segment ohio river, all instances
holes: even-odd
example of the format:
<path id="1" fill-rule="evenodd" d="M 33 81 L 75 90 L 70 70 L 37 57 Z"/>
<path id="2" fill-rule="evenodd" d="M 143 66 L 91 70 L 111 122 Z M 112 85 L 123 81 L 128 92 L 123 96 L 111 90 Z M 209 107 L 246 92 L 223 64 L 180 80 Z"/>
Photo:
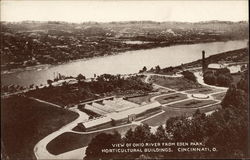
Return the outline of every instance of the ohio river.
<path id="1" fill-rule="evenodd" d="M 206 50 L 206 56 L 208 56 L 222 52 L 243 48 L 247 46 L 247 40 L 240 40 L 236 41 L 218 42 L 201 43 L 197 44 L 181 45 L 177 45 L 166 47 L 143 50 L 129 51 L 121 53 L 116 55 L 101 57 L 94 58 L 86 60 L 80 60 L 63 64 L 57 65 L 52 65 L 42 66 L 38 68 L 36 67 L 30 70 L 23 69 L 23 70 L 1 75 L 1 80 L 3 85 L 12 84 L 16 84 L 20 85 L 25 86 L 32 84 L 38 85 L 46 83 L 48 79 L 53 79 L 55 73 L 59 73 L 63 75 L 70 76 L 76 76 L 80 73 L 88 77 L 93 77 L 94 74 L 100 75 L 105 73 L 114 74 L 122 74 L 137 73 L 144 65 L 149 69 L 158 65 L 161 67 L 174 66 L 200 59 L 202 50 Z"/>

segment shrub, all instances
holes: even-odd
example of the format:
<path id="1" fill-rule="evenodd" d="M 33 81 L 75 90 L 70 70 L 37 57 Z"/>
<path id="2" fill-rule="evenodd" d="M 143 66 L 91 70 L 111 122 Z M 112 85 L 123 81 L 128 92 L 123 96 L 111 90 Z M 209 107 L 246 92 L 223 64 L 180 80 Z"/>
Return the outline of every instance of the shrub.
<path id="1" fill-rule="evenodd" d="M 182 73 L 184 77 L 185 78 L 192 81 L 196 82 L 197 81 L 195 75 L 194 76 L 193 72 L 187 71 L 183 71 Z"/>

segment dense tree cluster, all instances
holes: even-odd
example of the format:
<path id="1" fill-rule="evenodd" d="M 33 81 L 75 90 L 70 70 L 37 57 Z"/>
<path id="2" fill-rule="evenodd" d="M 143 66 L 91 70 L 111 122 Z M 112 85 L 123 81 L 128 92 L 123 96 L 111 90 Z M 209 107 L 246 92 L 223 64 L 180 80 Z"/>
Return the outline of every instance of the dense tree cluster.
<path id="1" fill-rule="evenodd" d="M 223 69 L 213 70 L 209 70 L 205 72 L 203 76 L 204 82 L 210 85 L 216 85 L 224 87 L 229 87 L 229 85 L 230 85 L 232 81 L 232 77 L 230 73 L 230 70 L 226 68 L 221 68 Z"/>
<path id="2" fill-rule="evenodd" d="M 211 148 L 216 147 L 216 152 L 177 152 L 177 151 L 170 153 L 150 153 L 146 154 L 142 153 L 121 154 L 109 154 L 98 152 L 103 148 L 97 143 L 95 144 L 91 142 L 86 153 L 86 159 L 92 159 L 93 156 L 88 153 L 96 152 L 96 156 L 93 158 L 104 159 L 125 159 L 148 158 L 152 159 L 169 158 L 242 158 L 247 156 L 248 134 L 248 91 L 239 87 L 231 86 L 227 92 L 226 95 L 221 104 L 222 108 L 208 116 L 198 110 L 194 114 L 191 119 L 184 116 L 177 117 L 173 117 L 167 120 L 165 128 L 160 125 L 155 133 L 150 132 L 150 127 L 147 125 L 143 125 L 139 126 L 133 130 L 132 129 L 128 130 L 123 138 L 116 138 L 118 140 L 109 142 L 107 138 L 104 144 L 110 147 L 112 143 L 125 143 L 132 142 L 136 143 L 151 142 L 202 142 L 207 147 Z M 114 137 L 110 135 L 103 134 L 98 136 L 94 140 L 98 143 L 105 136 Z M 116 132 L 115 136 L 120 137 Z M 173 147 L 174 151 L 177 147 Z"/>
<path id="3" fill-rule="evenodd" d="M 183 78 L 185 78 L 194 82 L 196 82 L 196 78 L 194 74 L 193 73 L 193 72 L 188 71 L 184 71 L 180 73 L 185 77 Z"/>
<path id="4" fill-rule="evenodd" d="M 125 94 L 131 92 L 131 93 L 140 92 L 149 92 L 153 89 L 151 85 L 141 81 L 139 76 L 125 78 L 119 75 L 102 74 L 104 75 L 97 76 L 96 79 L 89 82 L 83 81 L 86 78 L 82 75 L 77 75 L 78 83 L 74 84 L 63 83 L 62 86 L 56 86 L 50 85 L 49 87 L 39 88 L 28 92 L 27 95 L 33 97 L 44 100 L 64 106 L 76 104 L 82 101 L 90 100 L 96 98 L 101 97 L 106 95 L 104 94 Z M 52 81 L 49 81 L 49 84 L 52 84 Z"/>

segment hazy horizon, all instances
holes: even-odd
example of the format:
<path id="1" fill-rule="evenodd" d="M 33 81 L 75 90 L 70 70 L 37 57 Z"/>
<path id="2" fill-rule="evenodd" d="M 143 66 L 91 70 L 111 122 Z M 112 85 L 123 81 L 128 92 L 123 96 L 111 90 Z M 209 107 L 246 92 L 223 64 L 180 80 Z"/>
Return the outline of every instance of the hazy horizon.
<path id="1" fill-rule="evenodd" d="M 226 22 L 237 23 L 244 22 L 248 23 L 248 21 L 243 21 L 245 20 L 239 21 L 232 21 L 216 20 L 200 21 L 195 22 L 181 21 L 161 21 L 145 20 L 133 20 L 129 21 L 131 20 L 121 21 L 109 21 L 105 22 L 95 21 L 90 21 L 74 22 L 65 21 L 49 20 L 40 21 L 36 20 L 29 20 L 13 21 L 4 21 L 0 20 L 0 22 L 14 23 L 31 22 L 37 22 L 42 23 L 51 22 L 68 23 L 78 24 L 85 23 L 124 23 L 129 22 L 127 23 L 132 22 L 144 22 L 161 23 L 198 23 L 215 22 Z"/>
<path id="2" fill-rule="evenodd" d="M 211 21 L 229 21 L 231 22 L 248 21 L 248 1 L 195 1 L 9 1 L 5 0 L 1 2 L 1 21 L 11 22 L 34 21 L 46 22 L 49 21 L 56 21 L 72 23 L 77 23 L 96 22 L 101 23 L 116 22 L 139 21 L 169 22 L 189 22 L 193 23 Z"/>

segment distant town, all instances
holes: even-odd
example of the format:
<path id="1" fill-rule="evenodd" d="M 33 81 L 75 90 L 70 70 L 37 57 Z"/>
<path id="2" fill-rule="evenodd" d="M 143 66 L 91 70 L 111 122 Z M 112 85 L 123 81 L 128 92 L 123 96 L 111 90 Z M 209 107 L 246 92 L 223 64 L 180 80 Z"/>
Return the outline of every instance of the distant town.
<path id="1" fill-rule="evenodd" d="M 160 47 L 164 47 L 177 44 L 189 44 L 222 41 L 244 39 L 248 39 L 248 23 L 243 21 L 241 22 L 215 21 L 199 22 L 195 23 L 173 22 L 134 21 L 124 22 L 112 22 L 108 23 L 88 22 L 79 24 L 56 21 L 43 22 L 33 21 L 24 21 L 22 22 L 1 22 L 1 30 L 0 34 L 2 38 L 2 46 L 0 50 L 1 56 L 1 67 L 2 71 L 19 68 L 44 64 L 58 64 L 78 59 L 90 58 L 92 57 L 110 55 L 126 51 L 133 50 L 146 49 Z"/>

